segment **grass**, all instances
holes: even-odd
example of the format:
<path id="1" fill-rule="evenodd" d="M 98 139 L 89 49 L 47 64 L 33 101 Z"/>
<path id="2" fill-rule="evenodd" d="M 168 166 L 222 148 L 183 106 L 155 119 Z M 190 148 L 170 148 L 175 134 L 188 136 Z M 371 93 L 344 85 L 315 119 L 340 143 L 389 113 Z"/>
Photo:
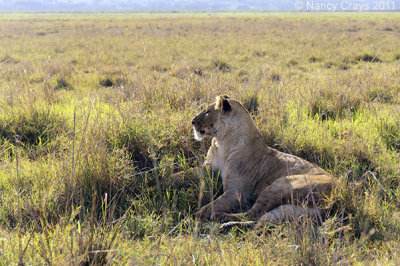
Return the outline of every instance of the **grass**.
<path id="1" fill-rule="evenodd" d="M 400 201 L 400 155 L 399 14 L 282 14 L 278 13 L 169 14 L 61 14 L 0 14 L 0 260 L 6 264 L 103 264 L 107 263 L 156 264 L 395 264 L 399 263 Z M 217 173 L 205 173 L 205 183 L 201 183 L 191 174 L 176 177 L 175 173 L 200 165 L 209 145 L 194 141 L 189 120 L 218 94 L 226 94 L 242 101 L 250 111 L 268 146 L 300 156 L 319 165 L 336 176 L 337 186 L 326 210 L 326 223 L 314 226 L 310 221 L 280 225 L 255 232 L 236 229 L 224 234 L 218 231 L 218 223 L 197 223 L 191 216 L 199 206 L 221 192 L 221 181 Z"/>

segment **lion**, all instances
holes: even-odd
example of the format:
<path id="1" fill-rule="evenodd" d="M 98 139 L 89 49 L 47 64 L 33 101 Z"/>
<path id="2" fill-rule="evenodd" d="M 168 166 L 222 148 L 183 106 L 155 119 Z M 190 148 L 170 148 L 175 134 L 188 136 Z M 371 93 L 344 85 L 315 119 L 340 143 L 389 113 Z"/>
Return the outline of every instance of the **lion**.
<path id="1" fill-rule="evenodd" d="M 223 194 L 197 211 L 194 216 L 202 220 L 217 220 L 221 218 L 231 220 L 246 219 L 242 224 L 259 227 L 269 223 L 276 224 L 293 219 L 298 219 L 304 215 L 320 218 L 321 208 L 332 191 L 334 182 L 333 176 L 316 165 L 296 156 L 281 152 L 266 145 L 263 139 L 246 108 L 239 102 L 226 96 L 217 96 L 215 102 L 209 105 L 191 120 L 195 140 L 202 141 L 206 135 L 212 137 L 211 144 L 202 167 L 219 171 L 222 178 L 223 188 Z M 236 210 L 246 208 L 246 206 L 252 206 L 246 211 L 234 213 Z M 229 227 L 232 223 L 236 224 L 240 222 L 232 222 L 224 225 Z"/>

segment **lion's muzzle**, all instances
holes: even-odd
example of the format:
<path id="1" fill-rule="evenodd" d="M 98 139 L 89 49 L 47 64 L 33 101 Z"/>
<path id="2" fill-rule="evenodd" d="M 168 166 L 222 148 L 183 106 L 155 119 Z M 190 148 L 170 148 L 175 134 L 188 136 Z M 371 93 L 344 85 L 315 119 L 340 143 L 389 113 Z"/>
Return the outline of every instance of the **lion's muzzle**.
<path id="1" fill-rule="evenodd" d="M 201 141 L 203 139 L 204 135 L 206 132 L 205 130 L 201 128 L 201 120 L 198 115 L 192 119 L 191 122 L 193 126 L 194 136 L 194 137 L 197 141 Z"/>
<path id="2" fill-rule="evenodd" d="M 198 115 L 196 116 L 191 120 L 191 124 L 194 126 L 198 125 L 200 121 L 198 120 L 200 120 Z"/>

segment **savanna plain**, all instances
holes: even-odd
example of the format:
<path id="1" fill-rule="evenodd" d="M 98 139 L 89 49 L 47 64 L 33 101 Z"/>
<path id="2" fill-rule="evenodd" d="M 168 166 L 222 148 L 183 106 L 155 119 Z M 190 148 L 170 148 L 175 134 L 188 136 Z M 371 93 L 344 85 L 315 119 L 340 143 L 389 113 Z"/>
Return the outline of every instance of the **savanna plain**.
<path id="1" fill-rule="evenodd" d="M 86 265 L 115 264 L 223 264 L 227 265 L 270 264 L 328 265 L 335 264 L 400 264 L 400 13 L 343 14 L 238 13 L 202 14 L 136 14 L 0 13 L 0 264 L 79 264 Z M 324 212 L 325 223 L 314 224 L 310 219 L 251 231 L 234 228 L 227 232 L 220 232 L 218 222 L 199 222 L 191 216 L 200 207 L 222 192 L 219 173 L 207 173 L 200 184 L 188 174 L 182 182 L 175 182 L 172 174 L 201 164 L 210 141 L 195 142 L 189 120 L 220 93 L 242 101 L 249 110 L 266 143 L 273 148 L 302 157 L 320 166 L 336 177 L 336 188 Z"/>

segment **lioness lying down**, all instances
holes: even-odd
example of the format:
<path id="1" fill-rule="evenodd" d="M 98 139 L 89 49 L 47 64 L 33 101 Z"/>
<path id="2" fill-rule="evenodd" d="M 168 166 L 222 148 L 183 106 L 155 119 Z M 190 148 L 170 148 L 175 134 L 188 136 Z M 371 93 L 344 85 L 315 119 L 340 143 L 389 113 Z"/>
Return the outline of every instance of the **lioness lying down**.
<path id="1" fill-rule="evenodd" d="M 319 208 L 324 202 L 325 196 L 331 192 L 333 183 L 333 177 L 321 168 L 301 158 L 281 152 L 267 146 L 261 136 L 247 110 L 237 101 L 224 96 L 218 96 L 215 103 L 209 105 L 191 120 L 196 140 L 201 141 L 205 135 L 213 136 L 212 143 L 204 163 L 203 167 L 219 171 L 222 178 L 224 192 L 220 197 L 201 208 L 195 215 L 200 219 L 213 220 L 221 218 L 233 220 L 242 219 L 251 220 L 241 224 L 262 226 L 266 223 L 278 223 L 292 219 L 297 219 L 306 214 L 315 218 L 319 216 Z M 232 212 L 253 203 L 252 207 L 245 212 L 237 213 Z"/>

